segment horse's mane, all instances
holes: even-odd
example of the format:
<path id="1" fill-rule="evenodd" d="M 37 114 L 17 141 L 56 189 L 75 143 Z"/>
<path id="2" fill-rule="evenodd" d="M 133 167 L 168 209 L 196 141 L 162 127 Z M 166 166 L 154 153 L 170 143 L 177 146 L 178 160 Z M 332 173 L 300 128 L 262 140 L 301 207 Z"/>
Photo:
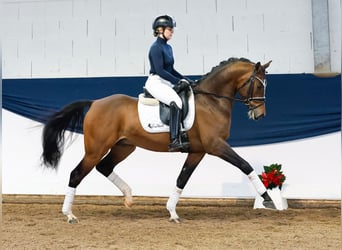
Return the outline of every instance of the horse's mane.
<path id="1" fill-rule="evenodd" d="M 201 81 L 205 79 L 210 75 L 215 72 L 219 71 L 220 70 L 224 67 L 237 62 L 242 62 L 253 63 L 253 62 L 246 58 L 241 57 L 241 58 L 232 57 L 228 59 L 220 62 L 218 65 L 213 67 L 210 72 L 207 73 L 200 78 L 199 81 Z"/>

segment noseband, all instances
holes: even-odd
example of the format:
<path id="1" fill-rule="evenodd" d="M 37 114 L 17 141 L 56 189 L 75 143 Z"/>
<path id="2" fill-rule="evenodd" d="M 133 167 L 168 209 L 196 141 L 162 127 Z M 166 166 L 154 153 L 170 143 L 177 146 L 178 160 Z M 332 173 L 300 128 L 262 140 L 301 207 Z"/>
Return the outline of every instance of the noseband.
<path id="1" fill-rule="evenodd" d="M 265 98 L 266 84 L 266 79 L 263 80 L 256 76 L 257 71 L 255 67 L 254 70 L 252 74 L 248 80 L 237 89 L 238 91 L 246 86 L 249 86 L 248 95 L 248 97 L 244 99 L 227 96 L 219 95 L 218 94 L 195 89 L 193 90 L 195 94 L 200 94 L 209 95 L 213 96 L 217 98 L 221 98 L 226 99 L 230 101 L 236 101 L 241 102 L 248 106 L 249 110 L 253 110 L 257 108 L 262 105 L 265 101 L 266 97 Z M 257 80 L 263 85 L 264 89 L 264 93 L 263 97 L 253 97 L 254 84 L 253 84 L 255 80 Z M 261 104 L 254 106 L 249 103 L 253 101 L 257 101 L 262 102 Z M 198 85 L 193 86 L 197 88 Z"/>

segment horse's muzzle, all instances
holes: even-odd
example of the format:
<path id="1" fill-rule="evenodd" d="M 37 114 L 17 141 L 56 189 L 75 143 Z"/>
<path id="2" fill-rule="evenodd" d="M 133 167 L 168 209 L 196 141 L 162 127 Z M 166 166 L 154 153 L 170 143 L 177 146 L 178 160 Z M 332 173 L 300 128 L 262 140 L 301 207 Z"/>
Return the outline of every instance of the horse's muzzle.
<path id="1" fill-rule="evenodd" d="M 257 120 L 264 117 L 265 116 L 264 112 L 263 114 L 259 114 L 261 115 L 255 117 L 255 120 Z"/>
<path id="2" fill-rule="evenodd" d="M 260 107 L 254 109 L 250 109 L 248 112 L 249 118 L 253 120 L 257 120 L 266 116 L 266 112 L 265 108 L 260 106 Z"/>

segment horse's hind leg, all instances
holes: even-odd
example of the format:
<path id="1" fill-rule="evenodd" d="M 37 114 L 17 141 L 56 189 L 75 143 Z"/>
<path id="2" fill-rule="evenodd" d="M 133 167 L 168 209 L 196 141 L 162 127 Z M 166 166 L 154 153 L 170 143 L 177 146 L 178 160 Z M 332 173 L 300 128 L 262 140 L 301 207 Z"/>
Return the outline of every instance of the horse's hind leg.
<path id="1" fill-rule="evenodd" d="M 128 184 L 117 175 L 114 171 L 114 167 L 128 156 L 134 151 L 136 147 L 134 146 L 122 144 L 119 144 L 114 146 L 106 156 L 101 161 L 96 167 L 97 170 L 106 177 L 122 192 L 125 197 L 124 203 L 127 208 L 131 207 L 133 203 L 132 192 L 131 194 L 131 189 Z"/>
<path id="2" fill-rule="evenodd" d="M 67 189 L 62 209 L 63 214 L 67 216 L 69 224 L 70 223 L 78 223 L 78 219 L 77 218 L 72 212 L 72 207 L 76 190 L 76 188 L 87 174 L 92 170 L 95 165 L 101 158 L 95 158 L 90 156 L 86 154 L 84 157 L 74 170 L 71 172 L 69 182 L 68 189 Z"/>
<path id="3" fill-rule="evenodd" d="M 200 162 L 203 158 L 205 154 L 206 153 L 189 153 L 180 173 L 177 179 L 177 183 L 175 188 L 173 192 L 170 196 L 167 203 L 166 207 L 170 214 L 170 222 L 173 222 L 180 223 L 180 219 L 176 212 L 176 206 L 178 202 L 180 196 L 184 188 L 192 174 Z"/>

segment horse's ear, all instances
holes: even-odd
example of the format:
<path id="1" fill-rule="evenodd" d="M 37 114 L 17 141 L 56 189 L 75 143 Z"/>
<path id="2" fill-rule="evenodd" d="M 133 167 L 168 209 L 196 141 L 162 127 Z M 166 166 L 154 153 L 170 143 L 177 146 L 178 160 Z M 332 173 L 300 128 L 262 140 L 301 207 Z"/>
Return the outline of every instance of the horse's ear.
<path id="1" fill-rule="evenodd" d="M 264 70 L 265 69 L 269 67 L 272 61 L 271 59 L 269 62 L 263 65 Z"/>
<path id="2" fill-rule="evenodd" d="M 262 63 L 258 62 L 256 63 L 254 69 L 255 67 L 255 72 L 258 72 L 259 71 L 261 67 L 261 64 Z"/>

